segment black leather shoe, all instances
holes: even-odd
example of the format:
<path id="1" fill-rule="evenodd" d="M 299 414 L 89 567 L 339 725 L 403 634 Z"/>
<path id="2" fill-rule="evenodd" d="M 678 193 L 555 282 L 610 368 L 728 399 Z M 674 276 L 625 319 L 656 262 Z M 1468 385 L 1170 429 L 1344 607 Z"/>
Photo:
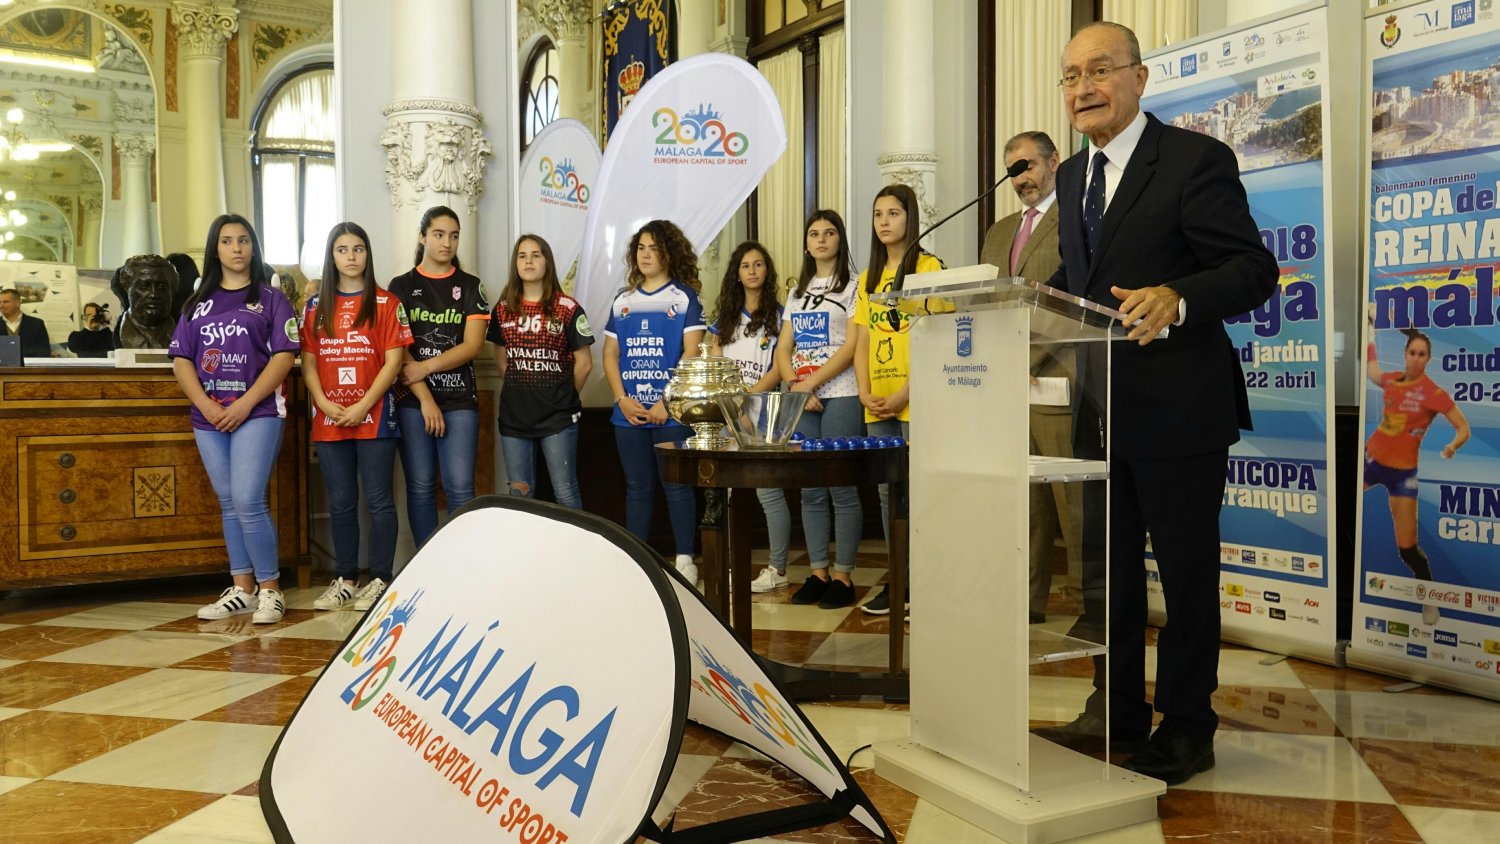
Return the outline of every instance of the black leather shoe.
<path id="1" fill-rule="evenodd" d="M 1081 753 L 1096 754 L 1104 748 L 1105 723 L 1103 717 L 1087 712 L 1081 714 L 1070 723 L 1053 727 L 1043 727 L 1032 731 L 1039 737 Z M 1117 730 L 1112 730 L 1109 745 L 1110 752 L 1128 754 L 1142 752 L 1147 746 L 1149 733 Z"/>
<path id="2" fill-rule="evenodd" d="M 1158 728 L 1145 749 L 1124 763 L 1123 767 L 1136 773 L 1164 781 L 1168 786 L 1175 786 L 1187 781 L 1196 774 L 1212 769 L 1216 765 L 1212 739 L 1196 739 L 1174 728 Z"/>

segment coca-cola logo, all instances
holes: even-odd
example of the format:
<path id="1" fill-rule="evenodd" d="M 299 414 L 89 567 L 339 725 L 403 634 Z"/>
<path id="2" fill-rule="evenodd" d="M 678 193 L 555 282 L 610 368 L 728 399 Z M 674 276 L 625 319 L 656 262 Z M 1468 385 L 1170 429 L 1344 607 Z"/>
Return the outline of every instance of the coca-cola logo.
<path id="1" fill-rule="evenodd" d="M 1457 590 L 1440 590 L 1435 589 L 1427 591 L 1427 599 L 1434 602 L 1454 605 L 1457 606 L 1462 602 L 1462 593 Z"/>

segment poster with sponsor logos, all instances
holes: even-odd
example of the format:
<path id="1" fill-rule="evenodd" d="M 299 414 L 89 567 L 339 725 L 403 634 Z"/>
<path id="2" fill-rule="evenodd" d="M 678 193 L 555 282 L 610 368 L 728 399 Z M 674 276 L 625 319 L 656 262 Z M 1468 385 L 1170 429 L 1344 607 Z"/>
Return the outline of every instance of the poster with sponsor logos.
<path id="1" fill-rule="evenodd" d="M 775 811 L 745 814 L 729 822 L 746 838 L 852 818 L 882 842 L 896 839 L 871 802 L 808 721 L 694 590 L 641 541 L 599 516 L 510 496 L 487 496 L 471 502 L 426 543 L 364 618 L 349 613 L 352 631 L 292 716 L 266 763 L 260 782 L 261 806 L 277 842 L 315 842 L 428 840 L 439 829 L 443 840 L 536 843 L 632 842 L 646 832 L 663 841 L 659 827 L 676 805 L 660 805 L 689 719 L 790 767 L 828 800 L 808 805 L 797 819 Z M 329 782 L 352 794 L 379 795 L 355 812 L 329 811 Z M 741 840 L 728 833 L 697 840 Z"/>
<path id="2" fill-rule="evenodd" d="M 1246 378 L 1254 428 L 1231 448 L 1221 518 L 1221 614 L 1225 637 L 1274 650 L 1330 661 L 1335 649 L 1335 597 L 1330 538 L 1334 524 L 1332 454 L 1332 285 L 1324 236 L 1329 227 L 1329 178 L 1323 143 L 1328 42 L 1326 9 L 1315 9 L 1160 52 L 1145 59 L 1151 73 L 1141 106 L 1168 124 L 1214 136 L 1233 148 L 1260 236 L 1281 267 L 1280 281 L 1268 303 L 1225 322 Z M 1148 562 L 1148 595 L 1154 613 L 1165 609 L 1155 568 Z"/>
<path id="3" fill-rule="evenodd" d="M 1500 298 L 1494 281 L 1500 250 L 1500 55 L 1500 15 L 1489 0 L 1445 0 L 1371 12 L 1363 32 L 1370 84 L 1370 178 L 1362 428 L 1364 434 L 1351 663 L 1500 697 L 1500 381 Z"/>

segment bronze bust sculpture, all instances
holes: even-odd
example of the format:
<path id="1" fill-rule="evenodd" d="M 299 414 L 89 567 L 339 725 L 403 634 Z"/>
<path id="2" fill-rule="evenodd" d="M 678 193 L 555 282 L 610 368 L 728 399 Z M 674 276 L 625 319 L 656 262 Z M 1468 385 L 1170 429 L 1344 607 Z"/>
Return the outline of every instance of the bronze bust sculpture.
<path id="1" fill-rule="evenodd" d="M 126 307 L 118 322 L 116 332 L 117 348 L 166 349 L 170 343 L 178 315 L 173 309 L 174 293 L 178 285 L 177 272 L 165 258 L 155 255 L 138 255 L 127 260 L 116 275 L 111 287 Z"/>

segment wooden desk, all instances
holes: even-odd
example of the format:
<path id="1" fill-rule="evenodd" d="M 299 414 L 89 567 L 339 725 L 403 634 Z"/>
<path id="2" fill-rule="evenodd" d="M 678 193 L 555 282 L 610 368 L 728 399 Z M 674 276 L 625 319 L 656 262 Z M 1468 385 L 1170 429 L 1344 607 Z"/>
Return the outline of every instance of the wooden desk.
<path id="1" fill-rule="evenodd" d="M 228 570 L 218 502 L 202 466 L 188 419 L 188 403 L 169 368 L 68 367 L 0 368 L 0 485 L 0 589 L 92 583 Z M 288 413 L 280 452 L 270 484 L 269 504 L 278 530 L 282 563 L 297 566 L 299 585 L 306 586 L 311 573 L 307 541 L 307 427 L 305 389 L 296 369 L 287 381 Z"/>
<path id="2" fill-rule="evenodd" d="M 788 451 L 693 450 L 666 443 L 656 446 L 661 475 L 667 481 L 706 489 L 707 503 L 702 521 L 704 594 L 709 605 L 728 623 L 747 649 L 751 648 L 750 529 L 743 519 L 755 489 L 853 486 L 906 481 L 908 457 L 906 448 L 804 452 L 797 446 Z M 903 668 L 904 634 L 901 609 L 906 591 L 907 513 L 892 512 L 889 586 L 892 603 L 887 672 L 878 674 L 804 669 L 761 658 L 762 663 L 792 699 L 802 699 L 880 694 L 888 700 L 906 700 L 909 680 Z M 893 506 L 900 496 L 892 496 Z"/>

